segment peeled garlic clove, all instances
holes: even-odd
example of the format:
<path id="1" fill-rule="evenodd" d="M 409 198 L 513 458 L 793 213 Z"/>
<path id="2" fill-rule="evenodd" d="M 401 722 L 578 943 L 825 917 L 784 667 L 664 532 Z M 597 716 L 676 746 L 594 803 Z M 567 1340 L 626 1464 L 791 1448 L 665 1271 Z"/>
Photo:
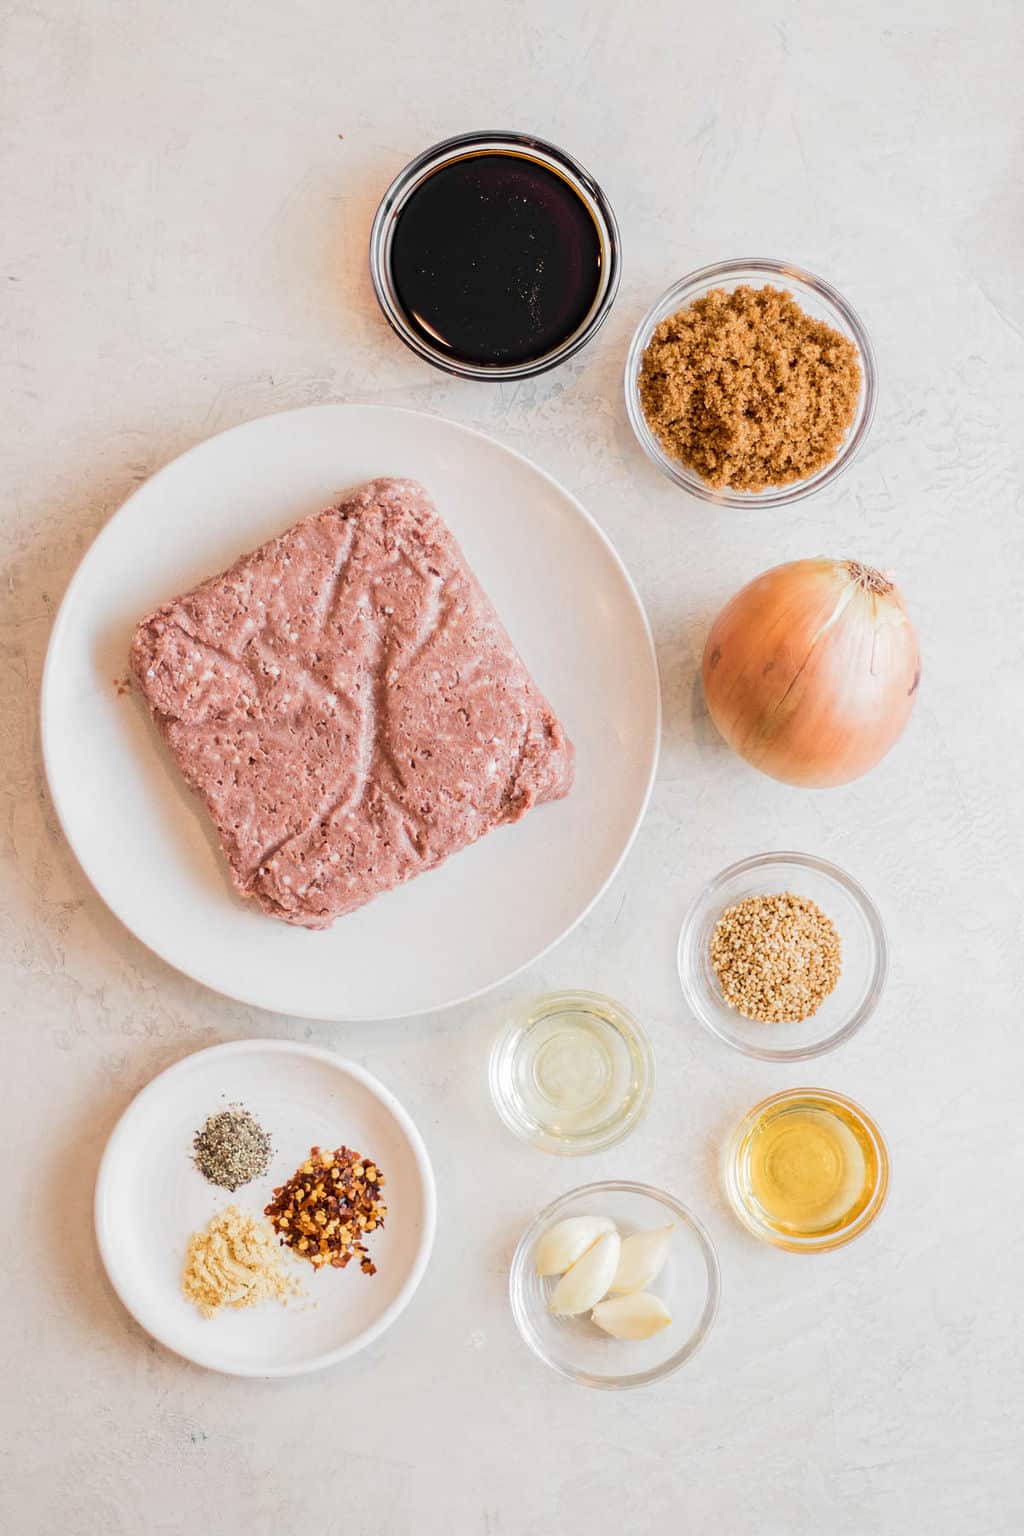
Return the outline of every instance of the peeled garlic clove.
<path id="1" fill-rule="evenodd" d="M 562 1277 L 555 1289 L 550 1301 L 550 1311 L 556 1315 L 573 1316 L 590 1310 L 606 1295 L 617 1268 L 622 1244 L 617 1231 L 603 1232 L 582 1256 Z"/>
<path id="2" fill-rule="evenodd" d="M 641 1291 L 615 1297 L 601 1302 L 592 1309 L 592 1321 L 612 1337 L 623 1340 L 645 1340 L 671 1324 L 671 1316 L 660 1298 L 650 1293 Z"/>
<path id="3" fill-rule="evenodd" d="M 608 1217 L 580 1216 L 564 1219 L 547 1230 L 538 1241 L 535 1252 L 536 1273 L 542 1277 L 564 1274 L 584 1254 L 603 1233 L 615 1230 L 613 1221 Z"/>
<path id="4" fill-rule="evenodd" d="M 653 1282 L 663 1269 L 667 1257 L 673 1225 L 669 1225 L 664 1228 L 633 1234 L 622 1241 L 619 1264 L 610 1288 L 613 1294 L 631 1293 L 642 1290 Z"/>

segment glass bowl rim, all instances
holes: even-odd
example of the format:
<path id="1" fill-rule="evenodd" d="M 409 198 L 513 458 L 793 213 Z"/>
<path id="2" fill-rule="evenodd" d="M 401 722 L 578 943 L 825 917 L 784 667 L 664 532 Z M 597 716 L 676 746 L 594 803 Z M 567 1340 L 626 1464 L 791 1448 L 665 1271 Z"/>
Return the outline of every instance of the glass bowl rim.
<path id="1" fill-rule="evenodd" d="M 578 1187 L 558 1197 L 538 1212 L 525 1229 L 516 1246 L 509 1269 L 509 1300 L 517 1330 L 523 1341 L 536 1357 L 563 1378 L 599 1390 L 629 1390 L 651 1384 L 672 1374 L 690 1360 L 703 1345 L 717 1317 L 721 1298 L 721 1267 L 716 1247 L 704 1224 L 686 1205 L 666 1191 L 645 1182 L 615 1179 L 598 1181 Z M 527 1321 L 525 1308 L 517 1291 L 516 1278 L 522 1271 L 543 1228 L 564 1208 L 579 1200 L 609 1193 L 641 1195 L 665 1206 L 685 1223 L 697 1240 L 705 1265 L 707 1286 L 700 1318 L 684 1344 L 662 1363 L 645 1371 L 612 1377 L 598 1377 L 589 1372 L 576 1370 L 552 1358 L 543 1348 Z"/>
<path id="2" fill-rule="evenodd" d="M 388 185 L 377 208 L 371 228 L 368 253 L 371 282 L 382 313 L 395 334 L 420 358 L 449 375 L 479 381 L 505 382 L 537 376 L 566 361 L 582 349 L 602 327 L 616 298 L 621 275 L 621 237 L 616 217 L 604 190 L 583 165 L 566 151 L 540 136 L 509 130 L 471 130 L 434 143 L 407 162 Z M 578 329 L 552 350 L 537 358 L 503 366 L 477 364 L 456 359 L 430 344 L 409 324 L 394 292 L 390 276 L 390 238 L 394 216 L 429 174 L 470 151 L 483 152 L 490 148 L 532 153 L 539 163 L 549 163 L 579 194 L 597 226 L 606 273 L 591 308 Z"/>
<path id="3" fill-rule="evenodd" d="M 870 430 L 877 402 L 878 384 L 877 363 L 868 332 L 856 311 L 836 288 L 824 279 L 794 263 L 763 257 L 750 257 L 717 262 L 691 272 L 665 289 L 647 311 L 633 333 L 625 364 L 624 389 L 627 414 L 636 439 L 650 461 L 679 487 L 705 502 L 736 509 L 772 509 L 789 505 L 824 488 L 840 476 L 855 458 Z M 667 454 L 648 426 L 639 399 L 639 376 L 642 356 L 654 326 L 670 308 L 679 308 L 722 280 L 736 278 L 745 273 L 771 275 L 810 289 L 837 313 L 853 335 L 861 357 L 863 409 L 858 423 L 842 444 L 835 458 L 813 475 L 764 492 L 741 492 L 710 487 L 698 474 Z"/>
<path id="4" fill-rule="evenodd" d="M 786 850 L 750 856 L 727 866 L 707 883 L 690 906 L 681 924 L 677 948 L 677 973 L 685 1002 L 699 1022 L 715 1037 L 746 1056 L 765 1061 L 789 1063 L 811 1059 L 831 1051 L 851 1038 L 874 1012 L 885 988 L 889 966 L 888 942 L 880 911 L 864 887 L 841 867 L 819 856 Z M 690 952 L 701 914 L 725 885 L 737 876 L 777 864 L 785 864 L 808 869 L 831 878 L 844 890 L 864 917 L 871 938 L 874 962 L 871 980 L 864 998 L 846 1022 L 830 1034 L 805 1045 L 781 1049 L 757 1045 L 734 1038 L 719 1027 L 691 978 Z"/>
<path id="5" fill-rule="evenodd" d="M 617 1145 L 636 1128 L 647 1112 L 654 1089 L 656 1077 L 656 1060 L 649 1034 L 634 1013 L 617 999 L 588 989 L 568 988 L 537 994 L 525 1003 L 521 1012 L 513 1012 L 494 1038 L 488 1058 L 488 1085 L 493 1106 L 501 1122 L 523 1144 L 553 1155 L 570 1157 L 592 1155 Z M 528 1024 L 555 1010 L 546 1005 L 544 1014 L 537 1013 L 538 1005 L 593 1003 L 612 1003 L 625 1026 L 624 1030 L 617 1021 L 612 1027 L 629 1037 L 643 1066 L 644 1076 L 641 1088 L 628 1114 L 601 1134 L 581 1138 L 577 1144 L 567 1145 L 557 1142 L 547 1133 L 532 1135 L 507 1112 L 504 1096 L 498 1090 L 500 1062 L 513 1037 Z"/>
<path id="6" fill-rule="evenodd" d="M 873 1116 L 856 1101 L 837 1090 L 804 1086 L 782 1090 L 759 1101 L 737 1123 L 727 1143 L 725 1155 L 725 1184 L 729 1205 L 744 1228 L 757 1239 L 788 1252 L 806 1254 L 828 1252 L 844 1246 L 862 1234 L 872 1225 L 886 1203 L 891 1183 L 891 1161 L 885 1137 Z M 841 1229 L 807 1239 L 801 1239 L 776 1232 L 766 1225 L 759 1223 L 739 1196 L 735 1176 L 735 1158 L 742 1137 L 760 1114 L 773 1105 L 802 1097 L 811 1096 L 838 1104 L 853 1112 L 874 1145 L 878 1161 L 878 1175 L 868 1203 L 853 1221 Z"/>

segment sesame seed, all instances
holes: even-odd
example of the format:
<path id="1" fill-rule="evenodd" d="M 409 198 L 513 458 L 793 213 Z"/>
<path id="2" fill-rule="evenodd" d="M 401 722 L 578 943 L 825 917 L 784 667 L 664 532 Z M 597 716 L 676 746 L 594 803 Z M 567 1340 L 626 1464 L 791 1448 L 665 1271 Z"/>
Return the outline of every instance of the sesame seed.
<path id="1" fill-rule="evenodd" d="M 812 900 L 788 892 L 746 898 L 720 915 L 711 937 L 710 956 L 725 1002 L 745 1017 L 758 1022 L 798 1022 L 813 1015 L 838 983 L 841 967 L 841 945 L 839 935 L 830 918 Z"/>

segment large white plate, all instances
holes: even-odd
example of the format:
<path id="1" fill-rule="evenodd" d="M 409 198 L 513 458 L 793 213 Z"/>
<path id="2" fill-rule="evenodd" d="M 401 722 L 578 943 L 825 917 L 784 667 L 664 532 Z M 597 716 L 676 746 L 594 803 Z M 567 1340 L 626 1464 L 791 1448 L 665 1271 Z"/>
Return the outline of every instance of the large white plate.
<path id="1" fill-rule="evenodd" d="M 440 1009 L 495 986 L 546 951 L 581 919 L 614 875 L 642 818 L 655 772 L 660 726 L 659 680 L 649 626 L 633 584 L 609 542 L 575 499 L 532 463 L 476 432 L 428 415 L 384 407 L 327 405 L 265 417 L 213 438 L 167 466 L 130 498 L 95 540 L 68 589 L 51 637 L 42 691 L 42 740 L 50 788 L 65 833 L 98 893 L 141 940 L 179 970 L 243 1002 L 290 1014 L 331 1020 L 388 1018 Z M 566 800 L 533 810 L 517 825 L 497 830 L 441 867 L 378 899 L 321 934 L 288 927 L 234 896 L 206 814 L 182 784 L 138 697 L 118 694 L 134 626 L 143 615 L 361 481 L 382 474 L 421 479 L 457 537 L 531 670 L 577 745 L 576 783 Z"/>
<path id="2" fill-rule="evenodd" d="M 241 1376 L 285 1376 L 313 1370 L 346 1358 L 376 1339 L 410 1302 L 428 1262 L 435 1230 L 435 1188 L 430 1163 L 419 1133 L 398 1101 L 366 1071 L 323 1050 L 282 1041 L 234 1042 L 195 1053 L 153 1079 L 131 1103 L 112 1133 L 100 1167 L 94 1204 L 97 1241 L 109 1278 L 128 1312 L 164 1346 L 204 1367 Z M 206 1226 L 214 1212 L 232 1203 L 260 1216 L 275 1186 L 287 1180 L 315 1144 L 330 1150 L 342 1143 L 378 1161 L 385 1176 L 387 1223 L 367 1244 L 379 1272 L 366 1277 L 355 1260 L 344 1270 L 319 1272 L 286 1254 L 289 1270 L 299 1278 L 307 1294 L 284 1309 L 273 1301 L 245 1310 L 222 1309 L 214 1318 L 204 1319 L 180 1291 L 188 1236 Z M 191 1160 L 193 1136 L 209 1114 L 238 1101 L 248 1108 L 272 1137 L 276 1153 L 266 1175 L 232 1194 L 208 1184 Z"/>

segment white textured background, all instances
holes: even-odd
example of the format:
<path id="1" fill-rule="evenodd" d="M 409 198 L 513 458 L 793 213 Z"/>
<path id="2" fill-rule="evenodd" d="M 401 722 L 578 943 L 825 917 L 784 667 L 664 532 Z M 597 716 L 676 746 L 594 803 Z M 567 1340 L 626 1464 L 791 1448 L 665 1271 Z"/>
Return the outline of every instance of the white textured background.
<path id="1" fill-rule="evenodd" d="M 0 1338 L 0 1528 L 11 1536 L 276 1531 L 335 1536 L 535 1536 L 647 1532 L 1011 1535 L 1024 1527 L 1021 1473 L 1024 1137 L 1021 445 L 1024 401 L 1020 95 L 1024 25 L 1016 0 L 833 3 L 481 0 L 480 4 L 282 0 L 3 0 L 0 46 L 0 364 L 3 370 L 2 798 L 4 982 L 0 1106 L 5 1240 Z M 667 713 L 662 767 L 651 813 L 622 875 L 583 929 L 513 990 L 443 1018 L 393 1026 L 313 1027 L 248 1010 L 200 990 L 153 959 L 98 905 L 58 834 L 40 777 L 36 693 L 50 621 L 76 559 L 132 486 L 200 438 L 265 411 L 328 399 L 405 403 L 476 425 L 532 456 L 583 498 L 618 544 L 646 599 L 660 648 Z M 385 1340 L 346 1367 L 289 1385 L 217 1379 L 164 1354 L 133 1326 L 105 1284 L 91 1240 L 90 1195 L 103 1139 L 133 1093 L 159 1068 L 206 1043 L 261 1033 L 329 1043 L 382 1075 L 421 1123 L 436 1162 L 442 1209 L 435 1259 L 415 1303 Z M 866 883 L 884 909 L 896 963 L 882 1009 L 862 1036 L 803 1075 L 864 1101 L 890 1136 L 896 1181 L 884 1217 L 865 1239 L 826 1258 L 789 1257 L 748 1240 L 724 1208 L 715 1169 L 719 1143 L 741 1111 L 795 1075 L 727 1052 L 684 1015 L 673 974 L 674 937 L 685 905 L 732 858 L 787 844 L 833 857 Z M 880 355 L 881 403 L 866 451 L 833 491 L 775 516 L 720 514 L 688 500 L 650 469 L 631 439 L 620 401 L 620 372 L 631 328 L 667 282 L 714 258 L 784 255 L 828 276 L 862 312 Z M 476 126 L 525 128 L 564 144 L 603 182 L 621 222 L 626 266 L 617 306 L 597 342 L 563 370 L 508 389 L 447 381 L 404 351 L 375 310 L 364 262 L 370 215 L 390 176 L 430 141 Z M 894 567 L 921 629 L 926 674 L 915 720 L 893 757 L 856 787 L 817 795 L 789 791 L 751 773 L 715 741 L 693 679 L 708 618 L 732 590 L 769 563 L 822 552 Z M 722 1253 L 725 1292 L 718 1326 L 697 1361 L 659 1388 L 617 1397 L 577 1390 L 544 1371 L 515 1337 L 503 1293 L 510 1247 L 536 1206 L 579 1180 L 615 1173 L 667 1184 L 705 1216 Z M 505 999 L 548 985 L 586 985 L 618 994 L 648 1022 L 661 1074 L 649 1120 L 620 1150 L 575 1165 L 523 1150 L 497 1123 L 486 1096 L 485 1057 Z"/>

